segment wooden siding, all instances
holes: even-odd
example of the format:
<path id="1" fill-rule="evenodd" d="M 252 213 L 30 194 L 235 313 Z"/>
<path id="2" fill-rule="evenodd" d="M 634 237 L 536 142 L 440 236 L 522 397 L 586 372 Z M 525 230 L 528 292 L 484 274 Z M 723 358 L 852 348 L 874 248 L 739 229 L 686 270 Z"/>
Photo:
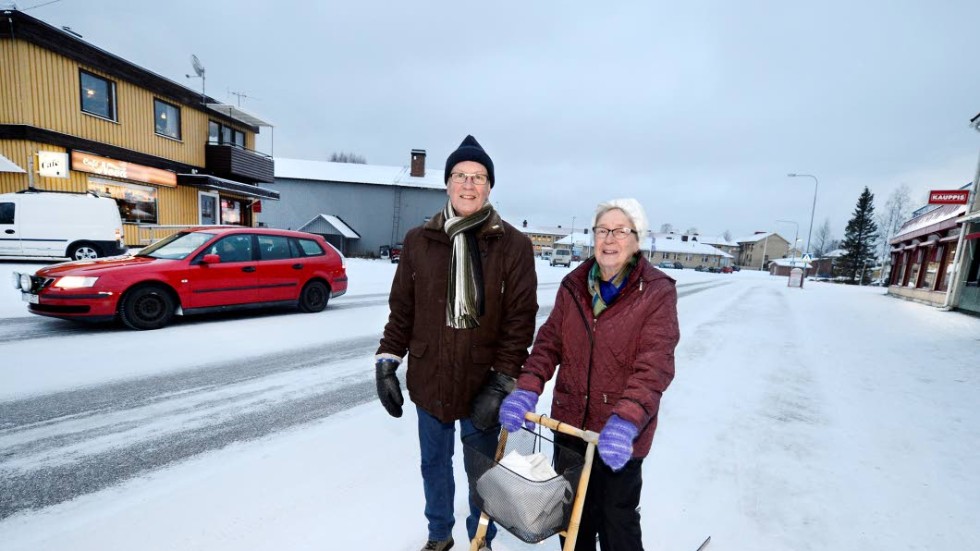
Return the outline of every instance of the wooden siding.
<path id="1" fill-rule="evenodd" d="M 198 187 L 178 186 L 174 188 L 151 186 L 157 189 L 158 224 L 190 226 L 198 225 Z M 28 157 L 37 150 L 54 151 L 64 151 L 64 149 L 49 145 L 35 142 L 10 140 L 0 140 L 0 152 L 26 170 Z M 35 188 L 52 191 L 84 192 L 88 190 L 89 174 L 76 171 L 69 171 L 69 179 L 47 178 L 34 175 Z M 0 193 L 16 192 L 28 188 L 28 174 L 0 172 Z M 126 243 L 131 246 L 140 245 L 136 224 L 128 224 L 123 225 Z M 103 176 L 94 176 L 101 179 L 110 180 L 116 179 Z M 150 185 L 144 183 L 138 185 Z"/>
<path id="2" fill-rule="evenodd" d="M 4 78 L 0 79 L 0 124 L 23 124 L 113 145 L 170 160 L 200 167 L 205 167 L 205 147 L 208 137 L 208 119 L 214 119 L 245 132 L 247 147 L 255 144 L 254 134 L 246 126 L 230 124 L 223 118 L 204 112 L 170 97 L 160 95 L 104 72 L 84 65 L 33 44 L 18 40 L 1 40 L 0 60 L 4 68 Z M 80 102 L 80 69 L 115 82 L 117 121 L 111 121 L 82 112 Z M 181 107 L 181 141 L 158 135 L 154 132 L 154 97 Z"/>

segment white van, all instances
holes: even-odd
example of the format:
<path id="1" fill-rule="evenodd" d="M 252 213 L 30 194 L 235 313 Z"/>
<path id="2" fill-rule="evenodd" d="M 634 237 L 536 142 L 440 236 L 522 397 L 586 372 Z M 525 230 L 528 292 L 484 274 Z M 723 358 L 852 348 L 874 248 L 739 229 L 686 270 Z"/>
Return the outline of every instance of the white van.
<path id="1" fill-rule="evenodd" d="M 563 265 L 561 266 L 570 267 L 572 256 L 572 251 L 568 249 L 555 249 L 553 252 L 550 262 L 550 266 Z"/>
<path id="2" fill-rule="evenodd" d="M 25 190 L 20 192 L 0 194 L 0 256 L 63 257 L 74 259 L 86 259 L 124 254 L 127 250 L 123 240 L 122 223 L 115 200 L 90 193 L 78 193 Z"/>

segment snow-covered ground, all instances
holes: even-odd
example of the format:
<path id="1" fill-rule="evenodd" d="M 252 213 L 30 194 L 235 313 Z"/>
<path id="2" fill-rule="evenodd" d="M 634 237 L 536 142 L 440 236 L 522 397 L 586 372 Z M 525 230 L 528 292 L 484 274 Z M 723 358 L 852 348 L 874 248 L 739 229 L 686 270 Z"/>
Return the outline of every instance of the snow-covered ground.
<path id="1" fill-rule="evenodd" d="M 678 283 L 681 330 L 676 379 L 664 396 L 658 433 L 646 464 L 641 516 L 647 550 L 692 550 L 711 534 L 710 549 L 764 550 L 980 549 L 980 416 L 978 412 L 980 319 L 886 297 L 882 289 L 808 282 L 805 290 L 787 288 L 785 280 L 753 272 L 711 274 L 671 270 Z M 21 512 L 0 521 L 0 550 L 80 550 L 417 550 L 426 537 L 413 409 L 400 419 L 390 418 L 376 400 L 312 422 L 203 453 L 102 490 L 38 510 Z M 388 312 L 383 300 L 395 267 L 387 262 L 349 260 L 350 292 L 319 315 L 290 313 L 185 321 L 156 333 L 100 328 L 0 344 L 0 414 L 8 400 L 183 370 L 232 357 L 247 360 L 335 339 L 368 339 L 380 333 Z M 339 377 L 372 377 L 370 354 L 321 367 L 312 366 L 282 383 L 295 391 Z M 540 304 L 550 307 L 563 269 L 538 262 Z M 10 286 L 0 292 L 0 324 L 29 314 Z M 458 464 L 456 548 L 465 549 L 465 476 Z M 535 549 L 502 532 L 494 546 L 497 551 Z M 0 279 L 10 271 L 41 264 L 0 263 Z M 55 331 L 66 322 L 50 319 L 38 329 Z M 0 428 L 0 450 L 8 435 Z M 0 490 L 5 471 L 0 457 Z M 543 548 L 558 548 L 554 538 Z"/>

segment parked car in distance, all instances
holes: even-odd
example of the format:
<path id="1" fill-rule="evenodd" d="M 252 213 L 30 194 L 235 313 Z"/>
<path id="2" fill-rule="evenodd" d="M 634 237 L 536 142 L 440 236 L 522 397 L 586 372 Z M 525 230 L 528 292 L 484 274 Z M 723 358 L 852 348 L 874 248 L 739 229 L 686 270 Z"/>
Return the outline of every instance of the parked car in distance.
<path id="1" fill-rule="evenodd" d="M 741 269 L 742 268 L 738 265 L 732 265 L 731 267 L 734 272 L 739 272 Z"/>
<path id="2" fill-rule="evenodd" d="M 733 270 L 732 266 L 723 266 L 721 269 L 721 273 L 733 273 L 734 270 Z"/>
<path id="3" fill-rule="evenodd" d="M 708 267 L 707 272 L 712 273 L 721 273 L 721 267 L 715 266 L 710 266 L 712 267 Z"/>
<path id="4" fill-rule="evenodd" d="M 572 259 L 572 254 L 570 250 L 566 249 L 557 249 L 552 252 L 552 255 L 550 261 L 550 266 L 561 266 L 570 267 Z"/>
<path id="5" fill-rule="evenodd" d="M 17 256 L 84 259 L 96 258 L 124 254 L 127 250 L 123 238 L 123 228 L 118 206 L 114 199 L 99 196 L 93 193 L 76 193 L 33 190 L 24 190 L 19 192 L 0 194 L 0 256 Z"/>
<path id="6" fill-rule="evenodd" d="M 661 261 L 657 266 L 658 268 L 663 269 L 673 269 L 674 265 L 673 261 L 668 261 L 664 260 L 666 261 Z"/>
<path id="7" fill-rule="evenodd" d="M 258 228 L 207 226 L 178 232 L 131 255 L 102 259 L 74 261 L 44 267 L 34 274 L 14 273 L 14 283 L 31 313 L 65 319 L 89 321 L 110 321 L 118 318 L 128 327 L 139 330 L 157 329 L 169 324 L 174 316 L 242 308 L 293 304 L 306 313 L 323 311 L 330 298 L 341 296 L 347 291 L 346 261 L 340 253 L 320 236 L 303 232 Z"/>
<path id="8" fill-rule="evenodd" d="M 707 267 L 699 264 L 694 269 L 695 271 L 702 272 L 707 271 Z"/>
<path id="9" fill-rule="evenodd" d="M 390 263 L 399 263 L 403 245 L 401 242 L 390 247 L 389 251 Z"/>
<path id="10" fill-rule="evenodd" d="M 683 269 L 684 267 L 682 263 L 676 261 L 673 263 L 673 267 L 676 269 Z"/>

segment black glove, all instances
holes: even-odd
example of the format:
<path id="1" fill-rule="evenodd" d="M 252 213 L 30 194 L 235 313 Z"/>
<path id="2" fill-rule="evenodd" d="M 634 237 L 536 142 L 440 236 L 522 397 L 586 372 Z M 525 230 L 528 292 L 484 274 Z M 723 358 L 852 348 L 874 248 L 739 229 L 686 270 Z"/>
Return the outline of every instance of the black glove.
<path id="1" fill-rule="evenodd" d="M 515 385 L 515 379 L 495 371 L 491 371 L 487 382 L 474 399 L 471 411 L 471 421 L 478 430 L 486 430 L 499 424 L 498 415 L 501 403 L 506 396 L 512 391 Z"/>
<path id="2" fill-rule="evenodd" d="M 395 372 L 399 364 L 398 361 L 391 359 L 380 359 L 376 361 L 376 385 L 378 395 L 384 407 L 391 416 L 398 418 L 402 416 L 402 406 L 404 402 L 398 379 Z"/>

